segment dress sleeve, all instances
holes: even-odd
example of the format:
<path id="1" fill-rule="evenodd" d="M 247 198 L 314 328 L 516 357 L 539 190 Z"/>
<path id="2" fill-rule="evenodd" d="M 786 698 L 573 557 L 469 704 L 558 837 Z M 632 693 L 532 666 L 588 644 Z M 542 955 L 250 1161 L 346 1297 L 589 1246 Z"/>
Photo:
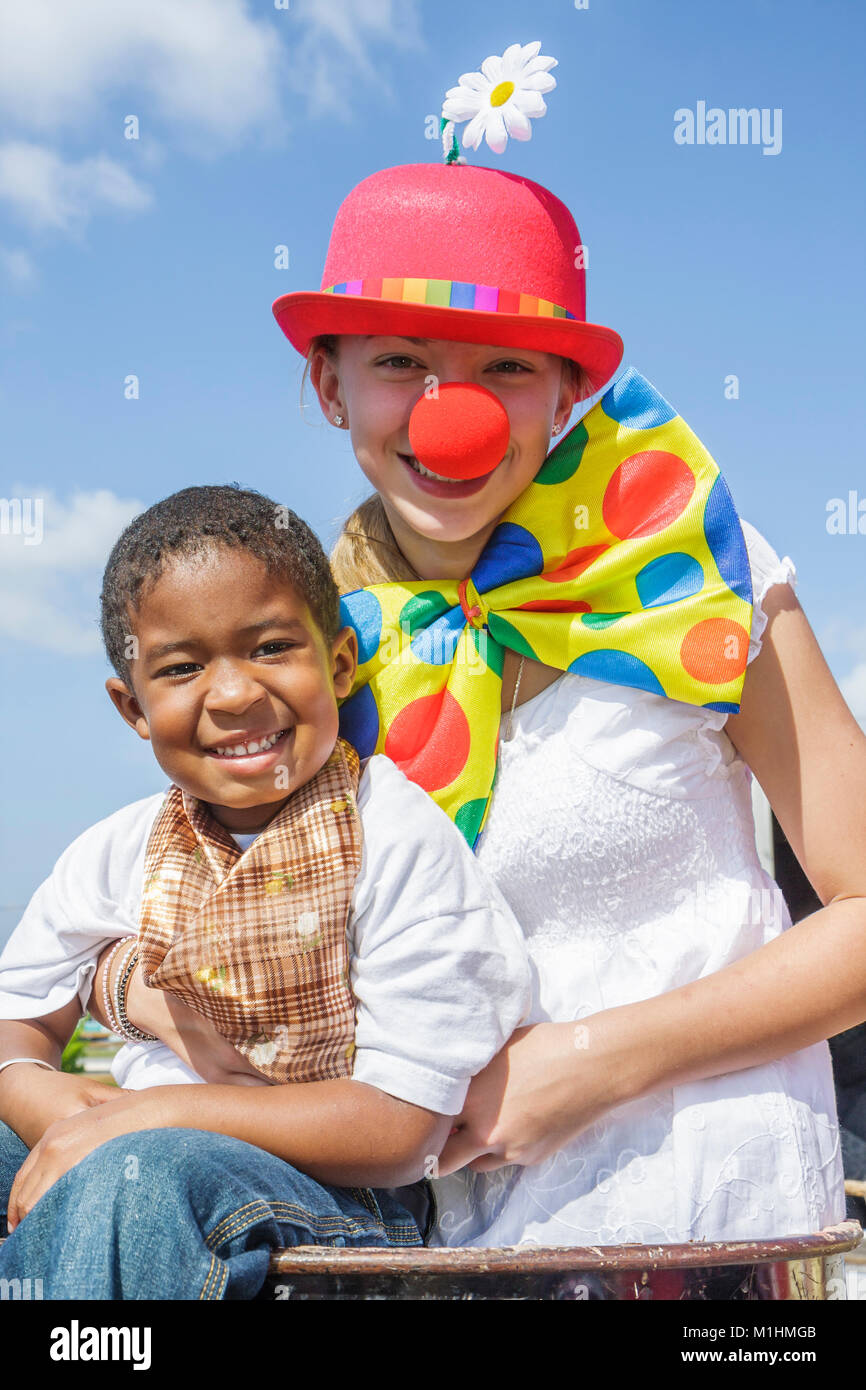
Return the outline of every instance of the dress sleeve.
<path id="1" fill-rule="evenodd" d="M 531 1002 L 531 973 L 524 936 L 509 907 L 452 822 L 421 788 L 410 782 L 396 766 L 380 755 L 370 759 L 357 797 L 364 830 L 364 860 L 355 889 L 350 927 L 351 982 L 356 1001 L 355 1059 L 353 1077 L 404 1100 L 441 1114 L 457 1114 L 461 1110 L 471 1078 L 493 1058 L 528 1012 Z"/>
<path id="2" fill-rule="evenodd" d="M 766 594 L 773 585 L 788 583 L 796 593 L 797 576 L 795 565 L 787 555 L 781 559 L 765 537 L 753 525 L 741 519 L 741 525 L 747 549 L 753 588 L 753 613 L 747 662 L 751 663 L 760 652 L 763 634 L 768 620 L 762 606 Z"/>

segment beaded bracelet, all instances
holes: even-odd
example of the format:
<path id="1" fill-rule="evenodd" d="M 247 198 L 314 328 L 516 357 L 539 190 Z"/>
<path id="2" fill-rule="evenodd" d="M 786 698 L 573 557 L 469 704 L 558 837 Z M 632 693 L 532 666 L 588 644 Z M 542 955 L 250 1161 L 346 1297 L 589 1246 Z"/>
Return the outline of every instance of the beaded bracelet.
<path id="1" fill-rule="evenodd" d="M 108 986 L 110 978 L 111 967 L 114 957 L 123 945 L 130 942 L 134 942 L 136 938 L 130 936 L 118 939 L 112 948 L 105 964 L 102 982 L 102 995 L 104 1011 L 109 1031 L 116 1034 L 120 1035 L 120 1028 L 111 1005 L 110 994 Z"/>
<path id="2" fill-rule="evenodd" d="M 129 1041 L 145 1042 L 157 1040 L 155 1035 L 144 1032 L 131 1023 L 126 1012 L 126 990 L 133 971 L 138 961 L 137 941 L 124 958 L 115 986 L 115 1010 L 120 1029 L 121 1035 Z"/>

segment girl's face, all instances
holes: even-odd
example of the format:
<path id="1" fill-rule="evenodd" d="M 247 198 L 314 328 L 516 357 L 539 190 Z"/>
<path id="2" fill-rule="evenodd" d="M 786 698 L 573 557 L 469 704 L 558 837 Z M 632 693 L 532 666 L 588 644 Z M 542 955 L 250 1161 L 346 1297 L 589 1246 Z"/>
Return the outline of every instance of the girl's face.
<path id="1" fill-rule="evenodd" d="M 348 421 L 353 447 L 361 469 L 381 497 L 399 547 L 418 573 L 428 578 L 463 577 L 471 569 L 501 515 L 530 483 L 547 455 L 554 424 L 564 425 L 575 402 L 575 384 L 561 357 L 541 352 L 429 339 L 348 335 L 339 337 L 336 360 L 319 353 L 311 366 L 311 377 L 326 416 L 343 415 Z M 511 437 L 503 459 L 489 475 L 465 483 L 436 482 L 422 476 L 415 468 L 408 434 L 409 416 L 433 376 L 439 386 L 448 382 L 480 383 L 498 397 L 508 413 Z"/>

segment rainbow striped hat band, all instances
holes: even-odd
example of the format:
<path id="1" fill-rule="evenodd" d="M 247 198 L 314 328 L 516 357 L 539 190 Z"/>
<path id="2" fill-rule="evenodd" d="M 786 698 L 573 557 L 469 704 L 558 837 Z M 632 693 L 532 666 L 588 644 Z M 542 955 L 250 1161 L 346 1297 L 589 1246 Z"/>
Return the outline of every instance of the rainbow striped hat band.
<path id="1" fill-rule="evenodd" d="M 361 296 L 373 299 L 514 315 L 577 319 L 575 315 L 562 306 L 535 295 L 479 284 L 453 280 L 405 277 L 387 278 L 383 277 L 349 281 L 327 287 L 322 293 Z"/>

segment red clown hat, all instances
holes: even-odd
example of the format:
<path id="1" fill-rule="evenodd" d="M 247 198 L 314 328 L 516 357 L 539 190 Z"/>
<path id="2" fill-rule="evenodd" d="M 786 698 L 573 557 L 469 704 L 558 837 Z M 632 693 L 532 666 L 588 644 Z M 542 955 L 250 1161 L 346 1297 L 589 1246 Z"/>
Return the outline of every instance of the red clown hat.
<path id="1" fill-rule="evenodd" d="M 579 362 L 597 390 L 609 381 L 621 361 L 624 344 L 615 330 L 586 322 L 582 243 L 571 212 L 548 189 L 526 178 L 490 168 L 454 163 L 395 166 L 373 174 L 356 186 L 341 205 L 334 222 L 320 292 L 294 292 L 277 298 L 272 310 L 287 339 L 305 356 L 314 337 L 321 334 L 361 334 L 419 336 L 549 352 Z"/>

